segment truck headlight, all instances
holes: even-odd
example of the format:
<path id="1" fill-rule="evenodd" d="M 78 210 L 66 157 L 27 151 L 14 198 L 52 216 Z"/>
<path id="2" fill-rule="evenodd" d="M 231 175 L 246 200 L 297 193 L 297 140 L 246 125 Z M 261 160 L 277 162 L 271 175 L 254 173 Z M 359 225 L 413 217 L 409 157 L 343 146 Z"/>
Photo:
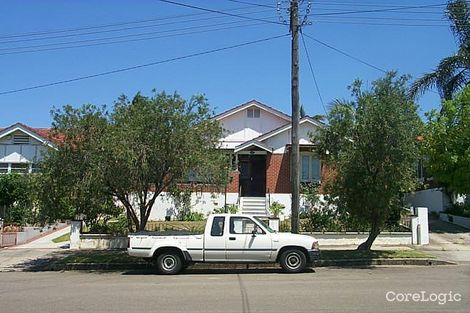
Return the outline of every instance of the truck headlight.
<path id="1" fill-rule="evenodd" d="M 312 244 L 312 249 L 317 250 L 319 250 L 319 245 L 318 241 L 314 241 Z"/>

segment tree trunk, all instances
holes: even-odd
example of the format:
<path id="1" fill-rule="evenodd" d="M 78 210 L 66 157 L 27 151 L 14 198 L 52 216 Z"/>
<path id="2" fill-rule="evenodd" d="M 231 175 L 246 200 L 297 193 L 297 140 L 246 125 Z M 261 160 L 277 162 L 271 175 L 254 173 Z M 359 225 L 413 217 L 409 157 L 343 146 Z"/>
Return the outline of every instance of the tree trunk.
<path id="1" fill-rule="evenodd" d="M 358 246 L 357 250 L 370 250 L 372 245 L 376 238 L 380 233 L 380 229 L 378 224 L 375 220 L 372 224 L 372 226 L 368 237 L 366 241 L 362 243 Z"/>

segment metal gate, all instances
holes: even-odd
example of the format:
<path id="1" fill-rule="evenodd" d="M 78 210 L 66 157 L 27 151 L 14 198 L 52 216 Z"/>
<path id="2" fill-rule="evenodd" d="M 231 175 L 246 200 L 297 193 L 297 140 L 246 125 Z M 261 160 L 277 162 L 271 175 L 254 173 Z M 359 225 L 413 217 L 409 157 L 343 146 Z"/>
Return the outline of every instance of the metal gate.
<path id="1" fill-rule="evenodd" d="M 13 246 L 16 245 L 17 241 L 17 233 L 15 232 L 5 232 L 1 233 L 1 239 L 0 246 L 3 247 Z"/>

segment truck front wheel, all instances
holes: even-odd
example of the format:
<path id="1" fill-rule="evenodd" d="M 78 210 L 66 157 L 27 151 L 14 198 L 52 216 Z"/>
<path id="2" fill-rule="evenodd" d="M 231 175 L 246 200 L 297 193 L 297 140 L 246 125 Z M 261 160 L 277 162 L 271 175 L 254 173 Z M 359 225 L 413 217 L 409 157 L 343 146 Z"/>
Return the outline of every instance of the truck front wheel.
<path id="1" fill-rule="evenodd" d="M 289 273 L 298 273 L 304 271 L 306 268 L 307 262 L 306 255 L 301 251 L 297 249 L 290 249 L 283 252 L 280 257 L 280 264 L 281 266 L 284 270 L 285 271 Z"/>
<path id="2" fill-rule="evenodd" d="M 182 260 L 180 255 L 178 253 L 172 252 L 163 252 L 157 256 L 156 262 L 156 266 L 158 270 L 161 274 L 168 275 L 172 275 L 176 274 L 180 272 L 183 266 Z"/>

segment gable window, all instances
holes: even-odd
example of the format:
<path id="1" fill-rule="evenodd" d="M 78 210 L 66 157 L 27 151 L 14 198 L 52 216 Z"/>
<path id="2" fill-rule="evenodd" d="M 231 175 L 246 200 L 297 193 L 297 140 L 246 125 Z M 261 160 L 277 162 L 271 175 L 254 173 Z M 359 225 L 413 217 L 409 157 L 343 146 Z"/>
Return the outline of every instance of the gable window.
<path id="1" fill-rule="evenodd" d="M 321 179 L 321 162 L 315 154 L 302 152 L 300 156 L 301 156 L 301 176 L 300 178 L 301 182 L 319 182 Z"/>
<path id="2" fill-rule="evenodd" d="M 17 145 L 22 144 L 29 144 L 30 140 L 28 139 L 31 138 L 27 135 L 23 134 L 15 134 L 13 137 L 13 144 Z"/>
<path id="3" fill-rule="evenodd" d="M 250 118 L 259 118 L 260 116 L 260 109 L 256 108 L 249 108 L 251 109 L 247 109 L 247 117 Z"/>

